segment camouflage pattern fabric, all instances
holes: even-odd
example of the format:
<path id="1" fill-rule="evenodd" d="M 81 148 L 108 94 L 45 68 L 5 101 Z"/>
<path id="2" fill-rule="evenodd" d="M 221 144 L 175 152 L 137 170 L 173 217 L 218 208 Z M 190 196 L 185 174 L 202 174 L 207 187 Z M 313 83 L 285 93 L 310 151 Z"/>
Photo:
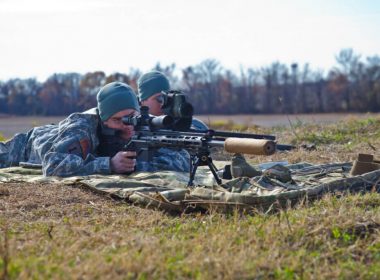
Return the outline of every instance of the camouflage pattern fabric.
<path id="1" fill-rule="evenodd" d="M 191 128 L 197 130 L 208 130 L 209 128 L 204 122 L 198 119 L 193 117 L 192 119 Z"/>
<path id="2" fill-rule="evenodd" d="M 138 172 L 129 176 L 113 175 L 96 175 L 65 178 L 53 177 L 43 177 L 41 171 L 15 167 L 0 169 L 0 182 L 42 182 L 51 183 L 58 182 L 70 185 L 81 185 L 100 192 L 143 206 L 152 207 L 168 211 L 181 212 L 187 209 L 207 209 L 216 207 L 224 210 L 240 208 L 245 209 L 261 208 L 266 209 L 278 204 L 296 201 L 306 198 L 315 199 L 326 193 L 357 192 L 373 191 L 380 182 L 380 170 L 373 171 L 359 176 L 352 176 L 348 173 L 353 163 L 336 163 L 320 165 L 312 165 L 305 162 L 280 168 L 274 166 L 264 171 L 262 175 L 251 178 L 243 177 L 230 180 L 223 180 L 223 186 L 217 186 L 214 179 L 208 168 L 200 167 L 196 174 L 195 183 L 196 187 L 192 188 L 186 187 L 189 177 L 188 173 L 171 171 L 153 172 Z M 223 166 L 225 163 L 214 162 L 219 166 Z M 286 179 L 290 170 L 291 180 Z M 282 170 L 285 176 L 281 176 Z"/>
<path id="3" fill-rule="evenodd" d="M 0 142 L 0 168 L 19 165 L 20 162 L 26 162 L 30 164 L 42 164 L 42 171 L 45 176 L 58 176 L 62 177 L 79 176 L 94 174 L 102 174 L 106 175 L 111 174 L 110 163 L 110 157 L 97 157 L 96 153 L 99 142 L 97 132 L 99 121 L 98 115 L 89 111 L 84 113 L 74 113 L 57 125 L 48 125 L 37 127 L 26 133 L 18 134 L 12 139 L 6 142 Z M 171 170 L 178 171 L 185 171 L 189 170 L 189 154 L 185 151 L 175 152 L 168 149 L 163 150 L 161 149 L 154 153 L 152 160 L 148 164 L 143 162 L 137 162 L 137 171 L 144 171 Z"/>
<path id="4" fill-rule="evenodd" d="M 190 156 L 188 152 L 184 150 L 174 150 L 167 148 L 161 148 L 156 150 L 153 155 L 153 159 L 148 162 L 146 161 L 142 161 L 138 160 L 136 166 L 136 171 L 145 171 L 152 172 L 160 170 L 170 170 L 184 172 L 188 172 L 190 169 Z"/>

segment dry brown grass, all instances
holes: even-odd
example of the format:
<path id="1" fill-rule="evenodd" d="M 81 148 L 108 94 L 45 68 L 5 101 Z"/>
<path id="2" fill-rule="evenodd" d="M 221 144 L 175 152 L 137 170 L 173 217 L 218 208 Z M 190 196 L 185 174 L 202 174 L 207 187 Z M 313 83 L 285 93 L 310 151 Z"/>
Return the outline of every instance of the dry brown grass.
<path id="1" fill-rule="evenodd" d="M 375 279 L 379 275 L 380 247 L 380 198 L 378 194 L 355 195 L 339 198 L 326 196 L 321 200 L 311 204 L 304 203 L 292 209 L 284 209 L 273 216 L 259 212 L 255 215 L 242 215 L 238 213 L 223 215 L 217 213 L 170 216 L 158 211 L 139 208 L 103 197 L 85 190 L 59 185 L 7 184 L 1 189 L 2 267 L 4 273 L 6 262 L 9 279 L 52 278 L 112 279 L 137 278 L 224 278 L 228 279 L 261 278 L 291 279 L 295 278 L 320 279 L 331 277 Z"/>
<path id="2" fill-rule="evenodd" d="M 231 279 L 322 279 L 331 278 L 354 279 L 379 279 L 380 272 L 380 195 L 376 193 L 358 194 L 339 197 L 328 195 L 315 202 L 303 202 L 292 208 L 285 208 L 274 214 L 267 214 L 259 211 L 254 215 L 247 215 L 237 212 L 225 215 L 214 212 L 204 214 L 198 213 L 171 216 L 162 212 L 137 207 L 93 193 L 85 189 L 69 187 L 64 185 L 22 184 L 0 184 L 0 275 L 9 279 Z M 346 135 L 354 143 L 321 143 L 314 152 L 301 149 L 268 157 L 249 158 L 253 162 L 285 159 L 291 162 L 306 161 L 316 163 L 352 160 L 358 152 L 374 152 L 373 147 L 377 150 L 380 146 L 379 138 L 373 139 L 368 136 L 380 129 L 377 123 L 357 139 L 352 135 Z M 306 133 L 320 129 L 312 127 L 297 127 L 298 140 L 291 131 L 278 130 L 278 139 L 284 143 L 301 143 Z M 337 127 L 328 125 L 325 130 L 334 131 Z M 371 145 L 362 139 L 370 139 Z M 273 131 L 259 130 L 268 133 Z"/>
<path id="3" fill-rule="evenodd" d="M 222 215 L 217 213 L 170 216 L 158 211 L 139 208 L 80 189 L 59 185 L 8 184 L 1 189 L 1 219 L 2 269 L 4 273 L 4 264 L 8 261 L 7 271 L 9 279 L 52 278 L 66 279 L 71 278 L 79 279 L 172 278 L 230 279 L 255 278 L 289 279 L 298 278 L 313 279 L 338 278 L 374 278 L 380 275 L 378 264 L 380 260 L 380 198 L 379 194 L 356 195 L 339 198 L 327 196 L 312 204 L 304 203 L 292 209 L 284 209 L 273 216 L 258 212 L 255 216 L 238 214 Z"/>

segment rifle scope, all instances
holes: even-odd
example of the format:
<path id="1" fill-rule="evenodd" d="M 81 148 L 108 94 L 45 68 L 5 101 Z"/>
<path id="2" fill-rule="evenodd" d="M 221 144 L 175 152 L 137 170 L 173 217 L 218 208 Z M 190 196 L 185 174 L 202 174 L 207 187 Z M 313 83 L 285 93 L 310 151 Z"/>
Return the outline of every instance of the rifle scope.
<path id="1" fill-rule="evenodd" d="M 171 116 L 165 115 L 154 117 L 156 116 L 149 115 L 149 107 L 145 106 L 141 106 L 140 111 L 141 115 L 139 116 L 128 117 L 128 116 L 122 118 L 122 120 L 123 124 L 128 125 L 132 125 L 137 129 L 145 128 L 150 129 L 156 130 L 157 129 L 162 129 L 169 128 L 173 125 L 174 121 L 174 120 Z"/>

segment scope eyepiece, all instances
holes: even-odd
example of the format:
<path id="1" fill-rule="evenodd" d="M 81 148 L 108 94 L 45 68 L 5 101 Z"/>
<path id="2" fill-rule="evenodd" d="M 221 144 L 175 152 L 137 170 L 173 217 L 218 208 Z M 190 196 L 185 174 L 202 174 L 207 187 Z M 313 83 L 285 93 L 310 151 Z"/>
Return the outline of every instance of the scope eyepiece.
<path id="1" fill-rule="evenodd" d="M 122 121 L 124 125 L 130 125 L 137 126 L 139 121 L 138 122 L 138 117 L 136 116 L 128 117 L 130 116 L 124 116 L 126 117 L 122 117 Z"/>

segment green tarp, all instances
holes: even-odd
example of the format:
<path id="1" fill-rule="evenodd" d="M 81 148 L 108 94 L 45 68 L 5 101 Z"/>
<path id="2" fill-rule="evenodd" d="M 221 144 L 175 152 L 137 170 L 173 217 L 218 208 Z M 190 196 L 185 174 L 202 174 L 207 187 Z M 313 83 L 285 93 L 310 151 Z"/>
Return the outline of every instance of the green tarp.
<path id="1" fill-rule="evenodd" d="M 375 190 L 380 180 L 380 170 L 371 172 L 358 176 L 350 176 L 349 173 L 352 163 L 335 163 L 320 165 L 313 165 L 306 163 L 285 166 L 291 171 L 291 181 L 283 182 L 266 175 L 252 178 L 243 177 L 230 180 L 223 180 L 223 186 L 218 186 L 209 170 L 200 167 L 196 175 L 194 187 L 188 188 L 187 185 L 189 174 L 179 172 L 165 171 L 150 173 L 142 172 L 127 176 L 117 175 L 104 176 L 98 175 L 65 178 L 51 177 L 43 177 L 40 170 L 15 167 L 0 169 L 0 183 L 13 182 L 35 182 L 44 183 L 48 187 L 53 183 L 61 183 L 69 185 L 84 186 L 93 190 L 116 197 L 141 205 L 179 212 L 189 209 L 206 209 L 213 207 L 226 209 L 239 208 L 249 209 L 260 208 L 266 209 L 279 202 L 284 203 L 295 201 L 306 198 L 316 198 L 325 193 L 348 192 L 363 192 Z M 225 166 L 225 162 L 216 162 L 217 167 Z"/>

